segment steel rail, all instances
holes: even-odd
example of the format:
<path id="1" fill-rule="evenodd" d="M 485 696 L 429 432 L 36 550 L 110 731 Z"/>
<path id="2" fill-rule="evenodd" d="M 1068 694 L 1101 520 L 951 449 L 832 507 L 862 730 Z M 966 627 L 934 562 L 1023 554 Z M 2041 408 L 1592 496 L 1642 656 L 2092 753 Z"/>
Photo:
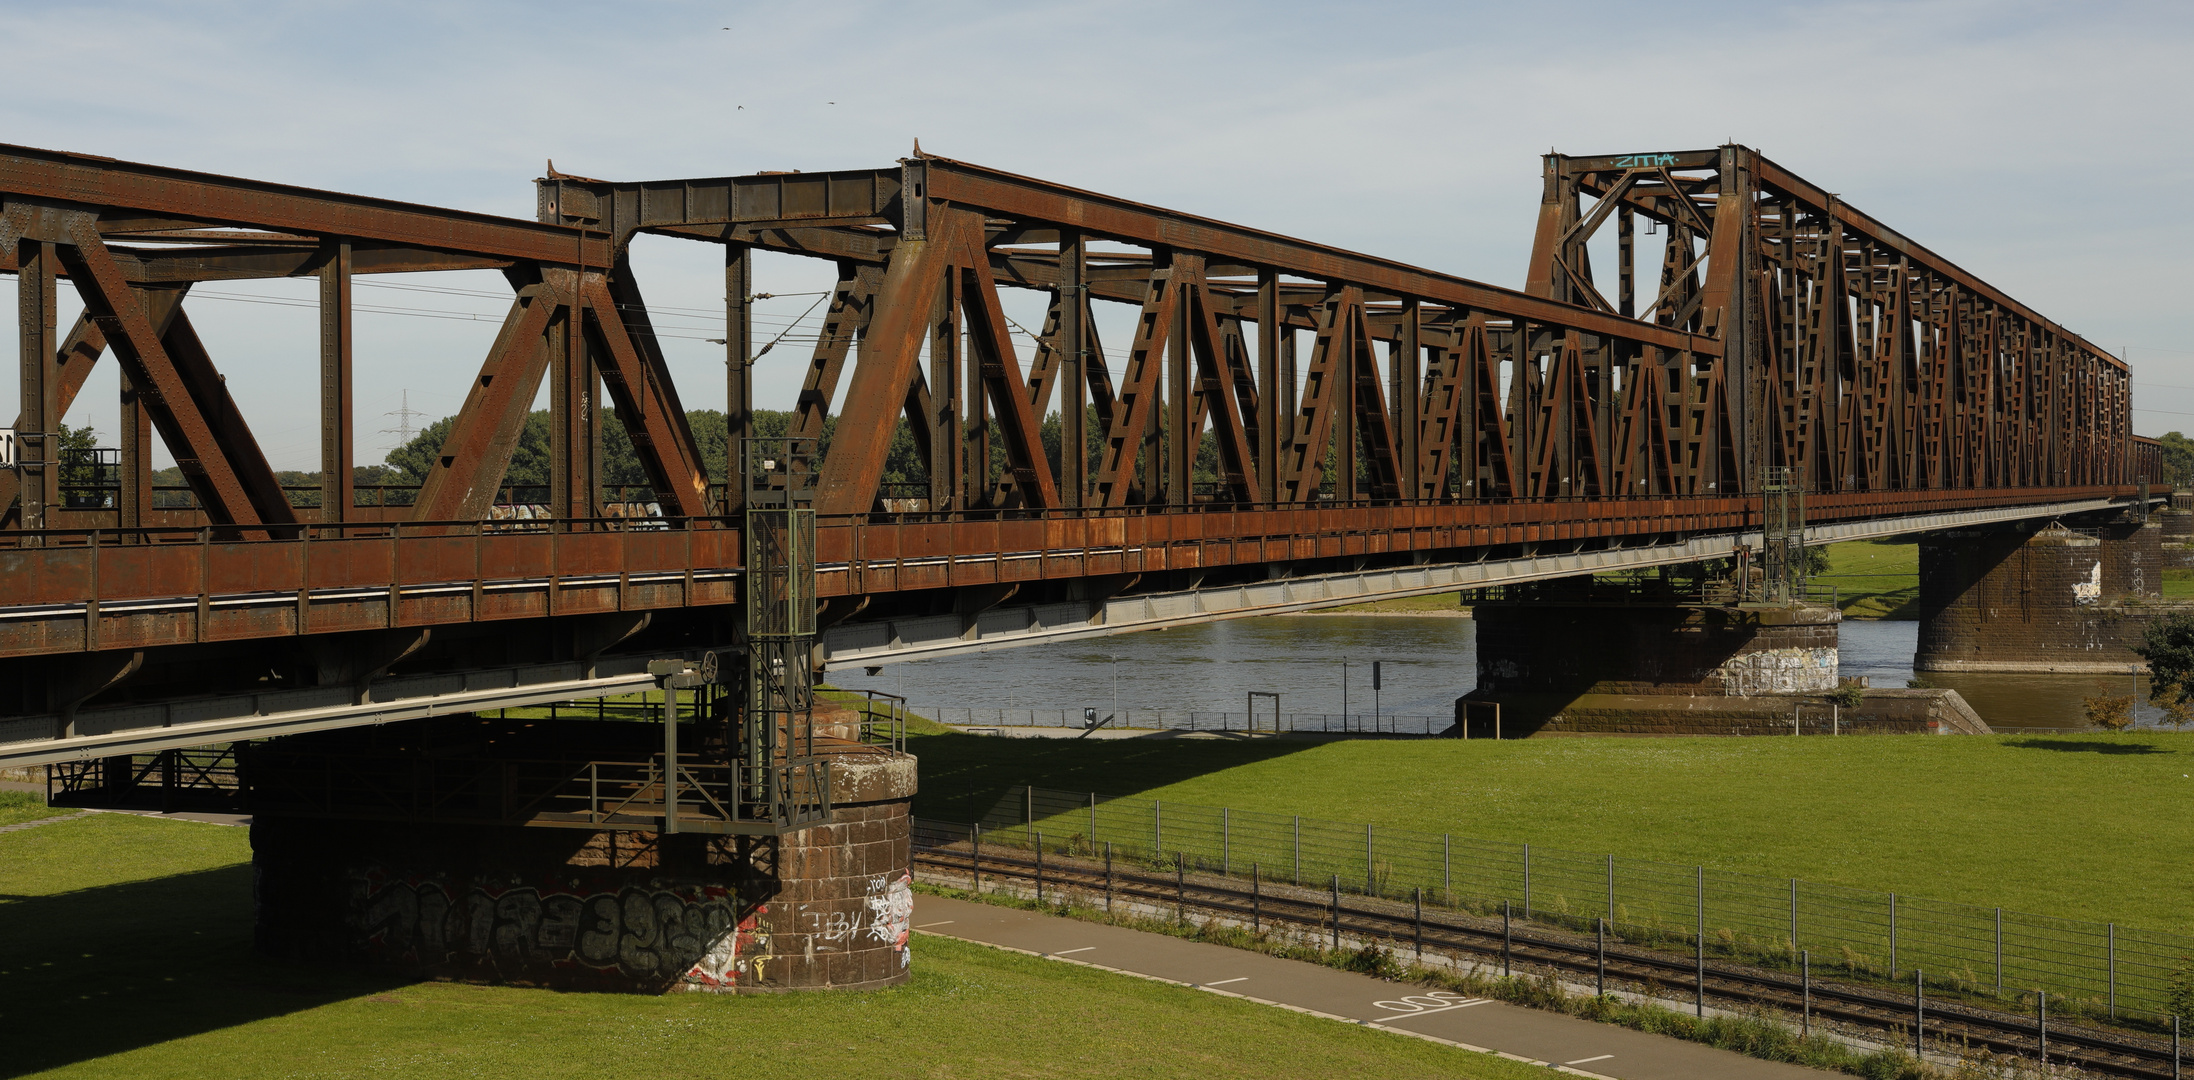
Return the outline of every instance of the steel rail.
<path id="1" fill-rule="evenodd" d="M 1570 937 L 1535 928 L 1504 930 L 1498 919 L 1483 919 L 1483 926 L 1449 913 L 1418 915 L 1397 903 L 1395 911 L 1301 896 L 1302 887 L 1277 884 L 1275 893 L 1214 884 L 1207 877 L 1166 876 L 1134 870 L 1094 868 L 1086 860 L 1053 855 L 1041 861 L 983 851 L 978 865 L 973 851 L 917 846 L 913 861 L 943 870 L 1022 879 L 1092 892 L 1110 887 L 1112 894 L 1154 906 L 1213 913 L 1241 921 L 1266 920 L 1328 934 L 1383 938 L 1390 944 L 1408 941 L 1422 924 L 1425 946 L 1489 957 L 1508 955 L 1510 961 L 1589 977 L 1597 971 L 1598 949 L 1591 935 Z M 2168 1042 L 2080 1027 L 2051 1025 L 2048 1032 L 2051 1058 L 2109 1075 L 2164 1080 L 2174 1077 Z M 2030 1056 L 2036 1049 L 2033 1018 L 1988 1010 L 1946 998 L 1927 1003 L 1931 1027 L 1943 1037 L 1997 1053 Z M 1912 1014 L 1911 998 L 1852 985 L 1814 980 L 1810 984 L 1812 1011 L 1827 1019 L 1905 1037 Z M 1733 1004 L 1798 1009 L 1803 988 L 1797 979 L 1759 969 L 1708 960 L 1703 995 Z M 1606 953 L 1609 974 L 1654 986 L 1677 987 L 1693 983 L 1698 969 L 1697 957 L 1611 943 Z"/>

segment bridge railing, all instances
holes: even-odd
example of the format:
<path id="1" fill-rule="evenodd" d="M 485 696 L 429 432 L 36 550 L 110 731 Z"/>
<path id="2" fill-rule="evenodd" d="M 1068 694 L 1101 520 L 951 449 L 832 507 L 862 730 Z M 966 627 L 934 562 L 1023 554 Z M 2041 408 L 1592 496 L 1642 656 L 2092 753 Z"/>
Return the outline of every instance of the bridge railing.
<path id="1" fill-rule="evenodd" d="M 1124 709 L 1103 722 L 1100 729 L 1168 730 L 1234 732 L 1315 732 L 1430 736 L 1452 727 L 1453 715 L 1434 716 L 1363 712 L 1333 713 L 1249 713 Z M 922 706 L 912 711 L 941 723 L 964 728 L 1019 727 L 1085 729 L 1085 719 L 1081 709 L 994 708 Z M 1100 709 L 1101 721 L 1112 711 Z"/>

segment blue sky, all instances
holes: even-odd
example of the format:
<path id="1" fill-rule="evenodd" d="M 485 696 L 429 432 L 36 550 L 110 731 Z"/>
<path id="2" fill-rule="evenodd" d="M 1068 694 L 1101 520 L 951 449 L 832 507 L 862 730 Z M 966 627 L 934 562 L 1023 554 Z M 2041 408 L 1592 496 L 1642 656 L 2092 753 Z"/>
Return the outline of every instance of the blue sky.
<path id="1" fill-rule="evenodd" d="M 1522 283 L 1543 152 L 1642 151 L 1747 143 L 2109 349 L 2131 349 L 2143 433 L 2194 427 L 2194 353 L 2184 296 L 2194 223 L 2182 207 L 2194 164 L 2194 18 L 2183 5 L 2002 3 L 1422 5 L 1328 4 L 378 4 L 2 4 L 13 54 L 42 60 L 0 99 L 0 140 L 526 217 L 545 158 L 581 175 L 627 179 L 888 165 L 920 137 L 925 150 L 1379 254 L 1508 286 Z M 480 294 L 359 289 L 359 460 L 377 460 L 403 390 L 430 419 L 456 409 L 508 299 L 499 276 L 420 281 Z M 313 283 L 281 281 L 203 289 L 193 316 L 277 467 L 316 467 Z M 695 312 L 670 332 L 669 353 L 688 407 L 721 405 L 722 351 L 701 341 L 722 295 L 716 248 L 645 239 L 635 255 L 651 303 Z M 796 389 L 802 351 L 788 346 L 762 362 L 762 404 L 784 407 Z M 765 292 L 825 288 L 827 271 L 779 259 L 762 265 Z M 114 389 L 109 363 L 69 418 L 112 433 Z M 809 301 L 790 296 L 762 315 L 767 334 L 792 323 Z M 14 379 L 0 380 L 0 413 L 13 414 Z"/>

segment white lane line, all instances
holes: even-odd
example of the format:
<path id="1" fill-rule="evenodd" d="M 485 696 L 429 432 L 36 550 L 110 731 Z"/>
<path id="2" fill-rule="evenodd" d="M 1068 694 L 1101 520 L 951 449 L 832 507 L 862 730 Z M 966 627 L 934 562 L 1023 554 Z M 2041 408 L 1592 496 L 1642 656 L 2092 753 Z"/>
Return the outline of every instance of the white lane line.
<path id="1" fill-rule="evenodd" d="M 1062 956 L 1080 952 L 1094 950 L 1097 946 L 1090 946 L 1073 949 L 1058 951 L 1048 954 L 1052 956 Z"/>
<path id="2" fill-rule="evenodd" d="M 951 924 L 956 920 L 943 920 L 941 921 L 919 924 L 914 928 L 919 929 L 924 929 L 931 927 Z"/>
<path id="3" fill-rule="evenodd" d="M 1202 984 L 1204 986 L 1215 986 L 1226 985 L 1237 982 L 1246 981 L 1250 977 L 1238 977 L 1232 979 L 1216 981 Z"/>
<path id="4" fill-rule="evenodd" d="M 1595 1057 L 1591 1057 L 1565 1062 L 1562 1064 L 1572 1066 L 1599 1061 L 1606 1060 L 1615 1056 L 1611 1054 L 1604 1054 Z"/>

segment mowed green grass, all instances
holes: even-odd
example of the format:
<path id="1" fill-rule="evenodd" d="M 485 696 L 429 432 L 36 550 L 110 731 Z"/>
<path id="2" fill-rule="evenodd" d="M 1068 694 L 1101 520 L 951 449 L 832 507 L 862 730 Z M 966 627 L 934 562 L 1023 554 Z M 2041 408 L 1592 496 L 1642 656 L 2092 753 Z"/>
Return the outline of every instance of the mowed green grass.
<path id="1" fill-rule="evenodd" d="M 250 952 L 252 903 L 246 829 L 102 814 L 0 836 L 0 1029 L 9 1032 L 0 1075 L 142 1078 L 373 1077 L 616 1077 L 646 1075 L 1005 1077 L 1458 1077 L 1511 1080 L 1554 1076 L 1551 1071 L 1180 988 L 927 936 L 916 941 L 913 981 L 891 991 L 740 998 L 693 994 L 643 997 L 398 981 L 345 970 L 263 959 Z"/>
<path id="2" fill-rule="evenodd" d="M 1338 820 L 1815 881 L 2046 914 L 2194 933 L 2194 775 L 2194 734 L 2144 733 L 2130 735 L 1592 739 L 1345 741 L 1197 738 L 1097 741 L 939 735 L 911 740 L 922 766 L 918 814 L 951 821 L 970 821 L 1022 784 Z"/>
<path id="3" fill-rule="evenodd" d="M 1827 545 L 1829 571 L 1811 578 L 1815 585 L 1836 587 L 1839 606 L 1847 618 L 1916 620 L 1918 616 L 1918 544 L 1888 541 L 1857 541 Z"/>
<path id="4" fill-rule="evenodd" d="M 77 812 L 73 809 L 49 807 L 45 804 L 43 795 L 28 792 L 0 790 L 0 826 L 42 819 Z"/>

